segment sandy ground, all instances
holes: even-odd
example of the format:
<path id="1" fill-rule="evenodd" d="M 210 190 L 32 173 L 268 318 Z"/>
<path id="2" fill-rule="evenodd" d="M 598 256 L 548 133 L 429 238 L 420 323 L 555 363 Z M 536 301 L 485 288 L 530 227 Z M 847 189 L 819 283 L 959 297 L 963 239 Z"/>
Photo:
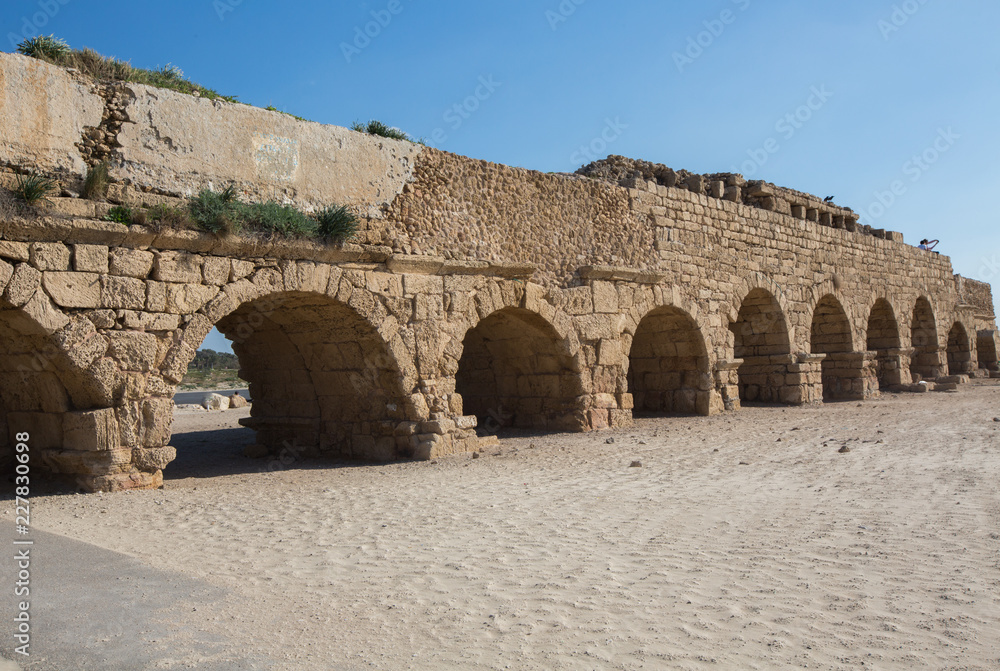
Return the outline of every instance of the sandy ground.
<path id="1" fill-rule="evenodd" d="M 168 637 L 144 642 L 160 652 L 155 668 L 388 669 L 1000 669 L 1000 421 L 1000 385 L 976 383 L 958 393 L 888 396 L 876 401 L 803 408 L 758 407 L 722 417 L 643 419 L 632 429 L 601 433 L 509 438 L 478 460 L 463 456 L 432 462 L 371 466 L 302 462 L 290 465 L 244 459 L 239 452 L 254 436 L 234 423 L 245 411 L 177 414 L 174 443 L 180 453 L 163 490 L 109 495 L 51 495 L 33 499 L 34 527 L 137 559 L 146 566 L 210 585 L 224 597 L 169 614 L 177 623 L 224 643 L 191 655 Z"/>

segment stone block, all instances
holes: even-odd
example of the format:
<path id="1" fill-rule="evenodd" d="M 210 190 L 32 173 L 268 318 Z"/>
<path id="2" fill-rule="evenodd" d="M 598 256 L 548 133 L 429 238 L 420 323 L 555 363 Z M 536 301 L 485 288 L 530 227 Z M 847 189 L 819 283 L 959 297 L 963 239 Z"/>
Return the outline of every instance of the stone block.
<path id="1" fill-rule="evenodd" d="M 194 314 L 191 318 L 184 330 L 183 338 L 185 342 L 189 343 L 193 348 L 197 349 L 214 326 L 212 322 L 204 315 L 200 314 Z"/>
<path id="2" fill-rule="evenodd" d="M 162 447 L 168 444 L 171 434 L 171 428 L 174 406 L 173 400 L 168 398 L 149 399 L 142 403 L 143 431 L 142 443 L 144 447 Z"/>
<path id="3" fill-rule="evenodd" d="M 74 246 L 73 255 L 73 267 L 77 272 L 106 273 L 109 271 L 109 250 L 108 246 L 102 245 L 94 245 L 78 244 Z"/>
<path id="4" fill-rule="evenodd" d="M 152 334 L 134 331 L 114 331 L 107 334 L 109 345 L 107 354 L 118 362 L 122 370 L 129 371 L 148 372 L 152 370 L 156 361 L 158 350 L 158 341 L 156 336 Z"/>
<path id="5" fill-rule="evenodd" d="M 422 422 L 419 427 L 419 433 L 426 434 L 431 434 L 446 435 L 453 432 L 456 428 L 456 424 L 453 420 L 447 419 Z"/>
<path id="6" fill-rule="evenodd" d="M 394 273 L 403 274 L 415 274 L 432 275 L 437 273 L 441 270 L 445 263 L 444 257 L 405 255 L 397 254 L 389 258 L 386 263 L 389 270 Z"/>
<path id="7" fill-rule="evenodd" d="M 565 302 L 563 308 L 568 315 L 588 315 L 594 313 L 593 292 L 589 287 L 577 287 L 563 290 L 561 296 Z"/>
<path id="8" fill-rule="evenodd" d="M 610 425 L 610 415 L 607 409 L 594 408 L 587 411 L 587 420 L 590 428 L 596 430 L 607 429 Z"/>
<path id="9" fill-rule="evenodd" d="M 31 299 L 41 284 L 42 275 L 38 270 L 28 263 L 21 263 L 16 266 L 4 293 L 3 298 L 15 307 L 21 307 Z"/>
<path id="10" fill-rule="evenodd" d="M 230 262 L 231 266 L 229 282 L 236 282 L 249 276 L 255 269 L 254 263 L 239 259 L 231 259 Z"/>
<path id="11" fill-rule="evenodd" d="M 43 273 L 42 282 L 46 291 L 58 306 L 69 308 L 88 308 L 92 309 L 102 307 L 100 277 L 97 273 L 81 272 L 57 272 L 47 271 Z"/>
<path id="12" fill-rule="evenodd" d="M 64 271 L 69 270 L 71 257 L 69 249 L 62 243 L 35 242 L 30 244 L 30 260 L 33 266 L 40 271 Z"/>
<path id="13" fill-rule="evenodd" d="M 154 262 L 154 254 L 147 251 L 117 247 L 112 249 L 109 254 L 109 272 L 113 275 L 144 279 L 148 277 Z"/>
<path id="14" fill-rule="evenodd" d="M 161 470 L 176 458 L 176 449 L 167 445 L 166 447 L 133 448 L 132 453 L 132 464 L 138 469 L 142 471 L 149 472 Z"/>
<path id="15" fill-rule="evenodd" d="M 124 473 L 132 462 L 132 449 L 117 449 L 102 451 L 92 452 L 65 450 L 52 450 L 46 453 L 43 458 L 50 469 L 55 473 L 81 475 L 105 475 L 111 473 Z"/>
<path id="16" fill-rule="evenodd" d="M 14 266 L 4 261 L 0 260 L 0 296 L 4 293 L 8 284 L 13 276 L 14 270 Z"/>
<path id="17" fill-rule="evenodd" d="M 34 295 L 22 308 L 25 315 L 31 318 L 43 330 L 51 334 L 66 326 L 69 322 L 69 317 L 59 310 L 43 289 L 39 288 Z"/>
<path id="18" fill-rule="evenodd" d="M 624 363 L 624 358 L 620 341 L 608 339 L 604 339 L 599 342 L 597 348 L 597 364 L 603 366 L 610 366 L 615 367 L 620 366 Z"/>
<path id="19" fill-rule="evenodd" d="M 596 281 L 592 285 L 593 293 L 593 300 L 594 312 L 610 314 L 619 312 L 618 293 L 613 283 Z"/>
<path id="20" fill-rule="evenodd" d="M 594 395 L 593 407 L 600 409 L 609 409 L 618 408 L 618 400 L 615 394 L 605 393 L 599 393 Z"/>
<path id="21" fill-rule="evenodd" d="M 106 475 L 88 476 L 80 476 L 76 478 L 77 484 L 86 491 L 95 492 L 115 492 L 135 490 L 156 489 L 163 486 L 162 470 L 154 473 L 148 473 L 137 471 L 131 471 L 127 473 L 122 473 Z"/>
<path id="22" fill-rule="evenodd" d="M 188 365 L 195 355 L 195 350 L 186 343 L 182 342 L 173 347 L 168 353 L 161 367 L 162 374 L 164 379 L 174 384 L 180 384 L 187 370 Z"/>
<path id="23" fill-rule="evenodd" d="M 418 460 L 428 460 L 438 458 L 452 453 L 453 439 L 451 435 L 428 434 L 419 434 L 416 448 L 413 457 Z"/>
<path id="24" fill-rule="evenodd" d="M 410 296 L 418 294 L 424 294 L 441 295 L 444 291 L 444 278 L 439 276 L 410 274 L 403 275 L 403 287 L 405 295 Z"/>
<path id="25" fill-rule="evenodd" d="M 424 321 L 430 319 L 441 319 L 444 314 L 444 296 L 428 294 L 416 294 L 413 321 Z"/>
<path id="26" fill-rule="evenodd" d="M 329 283 L 331 269 L 329 265 L 310 262 L 299 262 L 297 270 L 297 278 L 299 291 L 318 293 L 325 293 Z"/>
<path id="27" fill-rule="evenodd" d="M 166 293 L 165 301 L 162 311 L 169 313 L 187 315 L 198 311 L 220 292 L 219 288 L 215 286 L 206 286 L 199 284 L 165 284 Z"/>
<path id="28" fill-rule="evenodd" d="M 18 242 L 6 240 L 0 240 L 0 258 L 21 262 L 26 262 L 30 260 L 30 253 L 29 244 L 24 242 Z"/>
<path id="29" fill-rule="evenodd" d="M 120 309 L 143 310 L 146 306 L 146 282 L 130 277 L 108 276 L 101 276 L 101 307 L 111 309 Z"/>
<path id="30" fill-rule="evenodd" d="M 181 283 L 190 283 L 201 284 L 203 277 L 202 269 L 203 259 L 200 255 L 176 251 L 154 252 L 153 273 L 153 279 L 164 282 Z"/>
<path id="31" fill-rule="evenodd" d="M 121 446 L 118 422 L 114 409 L 106 409 L 66 413 L 62 419 L 63 446 L 68 450 L 87 451 L 118 450 Z"/>
<path id="32" fill-rule="evenodd" d="M 204 258 L 202 267 L 203 279 L 206 284 L 213 285 L 223 285 L 229 282 L 231 271 L 232 263 L 230 259 L 222 257 L 209 256 Z"/>
<path id="33" fill-rule="evenodd" d="M 175 314 L 150 313 L 129 310 L 125 312 L 124 325 L 126 329 L 145 331 L 171 331 L 180 327 L 182 316 Z"/>

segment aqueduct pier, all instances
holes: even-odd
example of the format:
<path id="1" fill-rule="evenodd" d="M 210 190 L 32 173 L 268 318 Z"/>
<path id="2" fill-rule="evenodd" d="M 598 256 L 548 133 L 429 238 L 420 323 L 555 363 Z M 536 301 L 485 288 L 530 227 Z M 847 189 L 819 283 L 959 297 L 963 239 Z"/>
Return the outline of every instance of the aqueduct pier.
<path id="1" fill-rule="evenodd" d="M 431 458 L 480 448 L 476 425 L 484 421 L 556 431 L 586 431 L 628 425 L 634 412 L 711 414 L 738 411 L 742 402 L 797 404 L 870 397 L 888 388 L 908 390 L 916 380 L 957 384 L 972 376 L 996 375 L 998 340 L 989 285 L 954 276 L 949 259 L 905 245 L 898 234 L 861 227 L 854 213 L 805 194 L 730 175 L 695 175 L 614 157 L 577 175 L 550 175 L 488 163 L 257 109 L 135 85 L 95 85 L 71 72 L 19 56 L 0 54 L 0 180 L 9 186 L 15 171 L 37 170 L 58 177 L 67 192 L 77 188 L 89 164 L 106 159 L 112 166 L 111 200 L 134 205 L 171 203 L 204 187 L 235 184 L 245 198 L 280 198 L 304 208 L 346 203 L 365 216 L 363 231 L 349 244 L 219 237 L 190 230 L 160 230 L 101 221 L 106 204 L 62 197 L 44 214 L 7 213 L 0 220 L 0 439 L 9 454 L 16 433 L 29 432 L 36 461 L 92 490 L 157 487 L 175 454 L 170 445 L 173 392 L 205 336 L 216 326 L 232 340 L 255 402 L 249 420 L 259 443 L 276 452 L 291 441 L 307 454 L 367 459 Z"/>

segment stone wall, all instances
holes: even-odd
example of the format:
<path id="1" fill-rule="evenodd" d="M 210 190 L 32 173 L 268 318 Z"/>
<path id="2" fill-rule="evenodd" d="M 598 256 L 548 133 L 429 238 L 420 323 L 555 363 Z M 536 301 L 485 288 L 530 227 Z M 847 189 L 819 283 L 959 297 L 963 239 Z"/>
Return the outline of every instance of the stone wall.
<path id="1" fill-rule="evenodd" d="M 278 196 L 306 207 L 336 199 L 367 215 L 363 232 L 351 243 L 334 246 L 299 240 L 244 238 L 115 224 L 95 218 L 106 205 L 58 198 L 49 217 L 35 213 L 0 217 L 0 408 L 6 437 L 29 430 L 42 464 L 92 490 L 158 486 L 175 452 L 169 445 L 173 393 L 206 335 L 216 326 L 232 340 L 255 403 L 248 421 L 263 451 L 368 459 L 430 458 L 479 449 L 503 426 L 579 431 L 629 425 L 634 413 L 712 415 L 755 402 L 798 404 L 871 397 L 886 389 L 919 391 L 997 370 L 996 326 L 992 314 L 983 314 L 990 288 L 954 277 L 949 259 L 903 244 L 898 234 L 865 230 L 847 210 L 773 185 L 678 173 L 660 166 L 620 175 L 553 175 L 502 166 L 270 113 L 141 87 L 90 90 L 62 70 L 16 57 L 0 56 L 0 71 L 12 87 L 51 80 L 57 84 L 4 97 L 26 111 L 32 98 L 67 111 L 36 128 L 19 115 L 0 151 L 0 162 L 21 172 L 39 167 L 60 178 L 68 192 L 96 148 L 114 161 L 112 199 L 141 203 L 225 182 L 238 184 L 246 197 Z M 264 131 L 295 142 L 259 143 Z M 112 107 L 90 110 L 89 95 Z"/>
<path id="2" fill-rule="evenodd" d="M 956 275 L 955 278 L 960 301 L 964 304 L 973 307 L 977 314 L 987 318 L 994 316 L 994 307 L 991 286 L 987 283 Z"/>
<path id="3" fill-rule="evenodd" d="M 62 68 L 18 54 L 0 54 L 0 166 L 36 169 L 49 174 L 84 176 L 87 162 L 109 160 L 113 179 L 143 191 L 173 196 L 189 196 L 206 187 L 220 189 L 232 183 L 246 200 L 276 199 L 310 210 L 333 204 L 350 204 L 366 216 L 376 219 L 410 179 L 413 159 L 420 147 L 411 143 L 368 136 L 339 127 L 300 121 L 288 115 L 237 103 L 212 101 L 173 91 L 135 84 L 98 85 Z"/>

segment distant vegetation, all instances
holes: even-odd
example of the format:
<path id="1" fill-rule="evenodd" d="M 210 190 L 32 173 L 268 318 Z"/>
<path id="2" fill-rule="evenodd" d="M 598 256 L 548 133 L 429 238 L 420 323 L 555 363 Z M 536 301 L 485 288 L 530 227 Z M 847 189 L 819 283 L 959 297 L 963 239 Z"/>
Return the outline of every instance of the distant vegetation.
<path id="1" fill-rule="evenodd" d="M 180 386 L 181 389 L 189 390 L 202 389 L 226 389 L 243 387 L 247 383 L 238 376 L 239 363 L 237 358 L 234 354 L 219 352 L 209 349 L 197 351 Z"/>
<path id="2" fill-rule="evenodd" d="M 196 352 L 196 355 L 188 367 L 189 371 L 194 370 L 203 371 L 216 369 L 237 370 L 239 366 L 238 358 L 233 353 L 218 352 L 211 349 L 203 349 Z"/>

